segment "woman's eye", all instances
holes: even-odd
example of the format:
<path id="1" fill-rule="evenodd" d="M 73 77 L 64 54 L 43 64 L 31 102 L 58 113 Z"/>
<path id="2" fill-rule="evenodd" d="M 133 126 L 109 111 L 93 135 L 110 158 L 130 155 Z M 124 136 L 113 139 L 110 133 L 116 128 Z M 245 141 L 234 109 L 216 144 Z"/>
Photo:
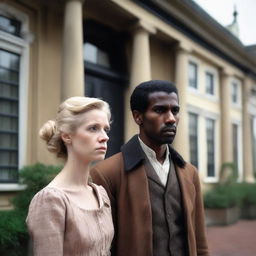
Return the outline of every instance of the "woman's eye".
<path id="1" fill-rule="evenodd" d="M 104 129 L 107 134 L 110 132 L 110 128 L 106 128 Z"/>
<path id="2" fill-rule="evenodd" d="M 98 130 L 98 127 L 96 126 L 91 126 L 90 128 L 89 126 L 89 131 L 90 131 L 94 132 Z"/>

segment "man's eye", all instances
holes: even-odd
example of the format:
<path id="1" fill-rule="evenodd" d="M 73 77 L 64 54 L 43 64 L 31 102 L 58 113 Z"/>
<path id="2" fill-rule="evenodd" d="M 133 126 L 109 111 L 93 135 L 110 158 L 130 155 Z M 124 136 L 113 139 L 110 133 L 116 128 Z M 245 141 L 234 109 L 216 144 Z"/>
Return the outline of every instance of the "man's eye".
<path id="1" fill-rule="evenodd" d="M 157 113 L 162 113 L 166 110 L 163 108 L 156 108 L 154 111 Z"/>
<path id="2" fill-rule="evenodd" d="M 173 107 L 172 112 L 174 115 L 178 114 L 180 109 L 177 107 L 178 108 L 174 108 Z"/>

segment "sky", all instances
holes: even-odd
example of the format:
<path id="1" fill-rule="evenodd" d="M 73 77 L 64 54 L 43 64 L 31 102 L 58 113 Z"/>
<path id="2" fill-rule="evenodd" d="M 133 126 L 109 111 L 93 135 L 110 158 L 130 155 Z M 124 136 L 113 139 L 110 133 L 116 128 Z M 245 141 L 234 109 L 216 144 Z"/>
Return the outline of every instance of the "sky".
<path id="1" fill-rule="evenodd" d="M 233 16 L 234 6 L 235 6 L 238 13 L 237 19 L 239 28 L 239 35 L 240 39 L 245 46 L 249 45 L 256 44 L 256 0 L 193 0 L 198 4 L 216 20 L 222 25 L 226 26 L 231 24 L 233 20 Z"/>

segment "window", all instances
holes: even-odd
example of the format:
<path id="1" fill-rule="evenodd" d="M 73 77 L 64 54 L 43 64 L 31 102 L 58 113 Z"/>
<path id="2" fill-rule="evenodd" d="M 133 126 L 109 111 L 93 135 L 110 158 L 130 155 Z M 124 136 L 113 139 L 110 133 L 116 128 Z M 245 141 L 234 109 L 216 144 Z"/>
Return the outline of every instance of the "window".
<path id="1" fill-rule="evenodd" d="M 17 55 L 0 49 L 0 153 L 1 151 L 0 160 L 0 181 L 17 181 L 18 157 L 18 123 L 19 101 L 19 67 L 20 57 Z"/>
<path id="2" fill-rule="evenodd" d="M 206 93 L 210 95 L 214 95 L 214 75 L 212 73 L 208 72 L 207 71 L 205 75 L 206 83 Z"/>
<path id="3" fill-rule="evenodd" d="M 213 119 L 207 118 L 206 121 L 206 130 L 207 148 L 207 176 L 210 177 L 215 177 L 215 143 L 214 139 L 215 131 L 215 122 Z"/>
<path id="4" fill-rule="evenodd" d="M 239 85 L 237 81 L 233 81 L 231 85 L 231 95 L 232 103 L 237 105 L 238 103 L 239 105 Z"/>
<path id="5" fill-rule="evenodd" d="M 189 136 L 190 154 L 190 162 L 198 168 L 198 116 L 197 114 L 189 113 Z"/>
<path id="6" fill-rule="evenodd" d="M 198 81 L 197 75 L 198 77 L 197 64 L 195 63 L 190 61 L 189 64 L 188 77 L 189 75 L 189 87 L 196 89 L 198 88 L 198 84 L 196 83 L 198 83 L 197 79 Z"/>
<path id="7" fill-rule="evenodd" d="M 29 44 L 33 36 L 29 31 L 28 16 L 9 5 L 0 3 L 0 190 L 2 189 L 1 184 L 4 183 L 16 183 L 18 180 L 18 170 L 26 164 L 27 144 L 27 140 L 26 136 L 27 132 L 27 118 L 28 74 Z"/>

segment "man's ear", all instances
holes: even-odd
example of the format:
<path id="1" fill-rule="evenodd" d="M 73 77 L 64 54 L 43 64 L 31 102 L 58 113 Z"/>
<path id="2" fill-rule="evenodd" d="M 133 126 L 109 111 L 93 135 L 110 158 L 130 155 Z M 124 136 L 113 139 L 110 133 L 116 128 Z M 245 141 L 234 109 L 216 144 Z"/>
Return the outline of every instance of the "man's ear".
<path id="1" fill-rule="evenodd" d="M 61 138 L 65 144 L 71 144 L 72 141 L 71 136 L 70 134 L 63 132 L 61 134 Z"/>
<path id="2" fill-rule="evenodd" d="M 143 122 L 142 119 L 142 113 L 138 112 L 140 111 L 135 110 L 132 112 L 134 120 L 136 123 L 136 124 L 140 126 L 140 124 L 141 126 Z"/>

